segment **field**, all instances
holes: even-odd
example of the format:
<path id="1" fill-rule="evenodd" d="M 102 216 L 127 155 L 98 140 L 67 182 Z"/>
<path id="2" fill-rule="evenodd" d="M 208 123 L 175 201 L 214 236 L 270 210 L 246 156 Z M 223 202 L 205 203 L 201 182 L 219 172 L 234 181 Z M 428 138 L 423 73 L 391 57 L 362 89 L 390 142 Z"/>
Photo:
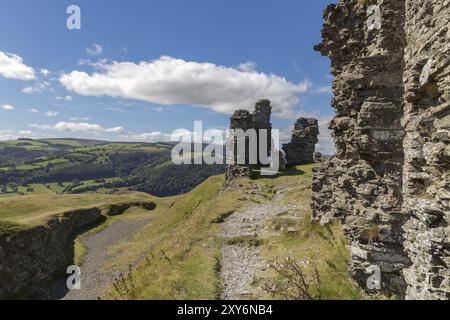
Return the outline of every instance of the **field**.
<path id="1" fill-rule="evenodd" d="M 136 201 L 152 200 L 152 197 L 144 193 L 125 193 L 127 194 L 115 195 L 92 194 L 74 195 L 50 195 L 38 196 L 34 195 L 28 196 L 18 196 L 14 197 L 0 198 L 0 221 L 5 221 L 23 224 L 34 224 L 45 220 L 45 218 L 58 213 L 74 209 L 97 207 L 105 205 Z"/>
<path id="2" fill-rule="evenodd" d="M 171 160 L 171 144 L 105 142 L 93 140 L 71 139 L 44 139 L 40 140 L 20 139 L 21 140 L 0 142 L 0 197 L 9 197 L 21 195 L 71 194 L 88 193 L 113 193 L 119 191 L 139 191 L 161 196 L 167 196 L 181 194 L 189 191 L 210 176 L 223 172 L 224 166 L 176 166 Z"/>

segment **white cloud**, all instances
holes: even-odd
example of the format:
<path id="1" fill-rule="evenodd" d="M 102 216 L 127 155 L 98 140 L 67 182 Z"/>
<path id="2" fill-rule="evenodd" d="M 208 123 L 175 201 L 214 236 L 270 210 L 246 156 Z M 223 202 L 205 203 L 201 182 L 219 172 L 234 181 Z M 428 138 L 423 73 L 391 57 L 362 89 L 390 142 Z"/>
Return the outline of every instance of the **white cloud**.
<path id="1" fill-rule="evenodd" d="M 35 137 L 34 133 L 30 131 L 26 130 L 25 130 L 18 132 L 18 133 L 11 130 L 0 130 L 0 141 L 15 140 L 16 140 L 19 138 L 31 138 Z"/>
<path id="2" fill-rule="evenodd" d="M 246 72 L 251 72 L 255 71 L 257 67 L 257 63 L 253 62 L 247 62 L 239 65 L 239 70 Z"/>
<path id="3" fill-rule="evenodd" d="M 60 113 L 56 111 L 49 111 L 41 113 L 40 112 L 38 109 L 34 108 L 30 109 L 28 109 L 29 112 L 38 114 L 38 113 L 44 116 L 51 117 L 57 116 Z"/>
<path id="4" fill-rule="evenodd" d="M 97 134 L 108 133 L 123 134 L 125 131 L 123 127 L 105 128 L 98 124 L 83 123 L 69 122 L 59 122 L 54 125 L 47 125 L 31 124 L 28 126 L 35 128 L 45 130 L 50 130 L 62 132 L 81 133 L 88 133 Z"/>
<path id="5" fill-rule="evenodd" d="M 37 83 L 33 86 L 29 86 L 23 89 L 22 92 L 26 94 L 40 93 L 50 88 L 50 83 L 45 81 L 43 82 L 39 82 Z"/>
<path id="6" fill-rule="evenodd" d="M 39 73 L 45 77 L 48 77 L 49 76 L 51 72 L 49 70 L 45 69 L 40 69 Z"/>
<path id="7" fill-rule="evenodd" d="M 101 45 L 94 43 L 93 46 L 93 48 L 87 48 L 86 51 L 88 54 L 93 55 L 101 55 L 103 52 L 103 47 Z"/>
<path id="8" fill-rule="evenodd" d="M 7 130 L 0 130 L 0 141 L 12 140 L 17 139 L 17 135 L 15 135 L 13 131 Z"/>
<path id="9" fill-rule="evenodd" d="M 0 109 L 7 111 L 11 111 L 15 109 L 12 105 L 6 104 L 3 105 L 2 106 L 1 104 Z"/>
<path id="10" fill-rule="evenodd" d="M 295 84 L 280 76 L 253 71 L 247 71 L 206 63 L 191 62 L 169 57 L 163 57 L 150 62 L 141 62 L 137 64 L 130 62 L 115 62 L 102 64 L 102 68 L 91 74 L 79 71 L 63 74 L 60 78 L 61 84 L 67 89 L 83 96 L 104 96 L 119 97 L 140 100 L 163 105 L 185 104 L 207 108 L 217 112 L 229 114 L 238 108 L 252 109 L 254 104 L 258 99 L 267 98 L 272 100 L 274 115 L 280 117 L 291 117 L 295 115 L 294 108 L 299 101 L 298 95 L 307 91 L 310 84 L 306 81 L 299 84 Z"/>
<path id="11" fill-rule="evenodd" d="M 29 80 L 33 80 L 37 77 L 33 68 L 28 66 L 23 63 L 23 59 L 17 55 L 0 51 L 0 76 L 10 79 L 22 80 L 26 81 Z"/>
<path id="12" fill-rule="evenodd" d="M 57 100 L 72 101 L 73 99 L 73 97 L 69 95 L 65 96 L 60 96 L 56 97 L 56 101 Z"/>
<path id="13" fill-rule="evenodd" d="M 320 117 L 319 120 L 319 127 L 320 133 L 318 139 L 319 141 L 316 147 L 316 149 L 320 152 L 325 155 L 334 155 L 336 152 L 336 148 L 328 126 L 333 117 L 331 116 L 327 116 L 329 117 Z"/>
<path id="14" fill-rule="evenodd" d="M 60 112 L 53 111 L 49 111 L 44 114 L 48 117 L 53 117 L 58 115 L 59 113 Z"/>
<path id="15" fill-rule="evenodd" d="M 35 93 L 36 92 L 36 88 L 34 87 L 30 86 L 25 88 L 22 90 L 22 93 L 29 94 Z"/>

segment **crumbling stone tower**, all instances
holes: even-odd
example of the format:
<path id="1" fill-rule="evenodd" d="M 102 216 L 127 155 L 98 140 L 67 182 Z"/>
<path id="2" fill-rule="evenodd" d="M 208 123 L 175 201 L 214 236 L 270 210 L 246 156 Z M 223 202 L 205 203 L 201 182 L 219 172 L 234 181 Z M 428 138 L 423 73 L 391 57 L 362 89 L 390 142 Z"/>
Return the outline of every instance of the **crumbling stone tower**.
<path id="1" fill-rule="evenodd" d="M 330 58 L 332 64 L 335 117 L 330 124 L 337 150 L 336 156 L 324 163 L 315 173 L 313 183 L 313 217 L 323 223 L 339 218 L 349 239 L 351 255 L 350 274 L 365 288 L 369 274 L 365 274 L 368 267 L 375 266 L 381 269 L 382 290 L 412 299 L 450 299 L 449 244 L 450 159 L 449 136 L 450 98 L 449 94 L 450 78 L 450 32 L 448 25 L 450 2 L 443 0 L 372 0 L 368 1 L 342 0 L 336 5 L 329 5 L 324 14 L 323 42 L 315 48 Z"/>
<path id="2" fill-rule="evenodd" d="M 315 151 L 315 146 L 318 142 L 319 129 L 318 124 L 318 120 L 313 118 L 299 118 L 296 123 L 292 135 L 292 139 L 290 143 L 283 145 L 283 149 L 286 155 L 287 166 L 293 166 L 297 165 L 310 163 L 314 162 L 313 156 Z"/>
<path id="3" fill-rule="evenodd" d="M 257 154 L 259 154 L 259 131 L 263 129 L 267 130 L 267 154 L 269 155 L 271 151 L 272 143 L 271 133 L 272 125 L 270 121 L 271 115 L 271 101 L 264 99 L 256 102 L 253 114 L 246 110 L 236 110 L 230 119 L 230 129 L 241 129 L 245 131 L 255 128 L 258 138 Z M 246 147 L 245 156 L 245 160 L 243 164 L 238 164 L 238 154 L 236 150 L 238 144 L 237 137 L 232 136 L 231 139 L 234 139 L 234 146 L 235 150 L 233 159 L 233 163 L 228 165 L 226 169 L 226 181 L 225 185 L 228 186 L 235 178 L 245 176 L 250 176 L 252 172 L 252 166 L 249 160 L 249 141 L 248 137 L 245 137 L 246 141 L 245 142 Z"/>

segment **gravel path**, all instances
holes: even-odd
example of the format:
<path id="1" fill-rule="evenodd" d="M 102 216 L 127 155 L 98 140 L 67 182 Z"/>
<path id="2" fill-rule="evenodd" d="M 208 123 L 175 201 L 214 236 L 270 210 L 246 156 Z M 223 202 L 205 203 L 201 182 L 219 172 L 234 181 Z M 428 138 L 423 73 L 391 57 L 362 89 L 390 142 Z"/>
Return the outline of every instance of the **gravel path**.
<path id="1" fill-rule="evenodd" d="M 261 251 L 260 247 L 243 244 L 236 245 L 227 243 L 227 239 L 238 237 L 244 237 L 253 236 L 262 237 L 268 234 L 266 224 L 270 219 L 280 215 L 288 214 L 289 210 L 294 210 L 300 207 L 277 203 L 283 199 L 283 194 L 289 190 L 283 190 L 276 193 L 272 201 L 261 204 L 254 205 L 242 212 L 236 212 L 227 219 L 223 226 L 223 230 L 221 236 L 223 240 L 222 253 L 222 266 L 223 288 L 221 299 L 228 300 L 251 299 L 258 295 L 258 289 L 251 285 L 256 281 L 257 274 L 265 270 L 266 264 L 261 255 Z"/>
<path id="2" fill-rule="evenodd" d="M 97 233 L 83 236 L 80 240 L 87 250 L 81 269 L 81 289 L 68 291 L 66 284 L 66 278 L 60 279 L 54 282 L 50 287 L 49 292 L 49 299 L 74 300 L 96 300 L 106 286 L 110 286 L 119 275 L 128 270 L 102 270 L 105 264 L 116 256 L 108 254 L 108 249 L 120 242 L 128 240 L 141 228 L 150 223 L 151 219 L 130 220 L 124 219 L 113 223 L 105 229 Z"/>

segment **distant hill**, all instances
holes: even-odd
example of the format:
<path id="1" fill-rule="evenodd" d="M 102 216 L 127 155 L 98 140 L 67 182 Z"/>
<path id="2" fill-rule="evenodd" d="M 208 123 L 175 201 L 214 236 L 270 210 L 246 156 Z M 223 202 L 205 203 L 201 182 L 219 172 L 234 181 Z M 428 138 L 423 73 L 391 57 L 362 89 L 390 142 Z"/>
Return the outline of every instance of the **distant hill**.
<path id="1" fill-rule="evenodd" d="M 210 176 L 222 173 L 225 167 L 219 165 L 209 166 L 195 165 L 187 165 L 175 166 L 171 160 L 171 153 L 174 143 L 114 142 L 68 138 L 66 139 L 23 139 L 0 142 L 0 196 L 25 195 L 33 194 L 90 193 L 94 192 L 109 193 L 119 191 L 140 191 L 150 193 L 157 196 L 177 195 L 189 191 Z"/>

